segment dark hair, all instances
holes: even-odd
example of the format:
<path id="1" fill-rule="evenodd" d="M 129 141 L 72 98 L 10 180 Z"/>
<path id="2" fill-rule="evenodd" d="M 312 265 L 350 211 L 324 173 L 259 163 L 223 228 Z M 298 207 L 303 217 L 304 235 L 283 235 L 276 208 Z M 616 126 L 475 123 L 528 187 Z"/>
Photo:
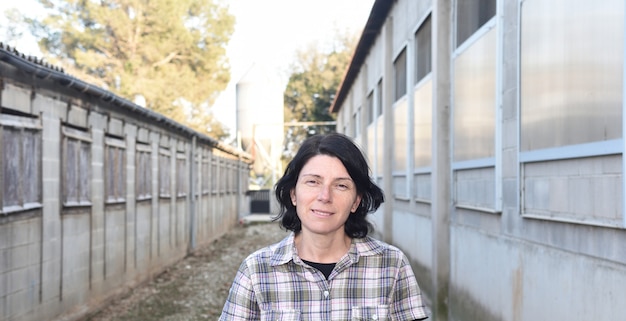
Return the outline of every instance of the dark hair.
<path id="1" fill-rule="evenodd" d="M 376 211 L 384 201 L 384 196 L 382 191 L 372 180 L 369 175 L 369 167 L 364 155 L 350 137 L 339 133 L 313 136 L 305 140 L 295 156 L 288 165 L 283 175 L 276 184 L 275 189 L 276 198 L 280 204 L 280 212 L 274 220 L 280 220 L 282 228 L 296 232 L 302 231 L 301 222 L 296 212 L 296 208 L 292 203 L 290 192 L 294 189 L 301 170 L 310 159 L 318 155 L 326 155 L 338 158 L 344 166 L 357 187 L 357 195 L 361 195 L 361 201 L 356 211 L 350 215 L 344 226 L 347 235 L 353 238 L 365 237 L 373 228 L 371 224 L 366 218 L 367 213 Z"/>

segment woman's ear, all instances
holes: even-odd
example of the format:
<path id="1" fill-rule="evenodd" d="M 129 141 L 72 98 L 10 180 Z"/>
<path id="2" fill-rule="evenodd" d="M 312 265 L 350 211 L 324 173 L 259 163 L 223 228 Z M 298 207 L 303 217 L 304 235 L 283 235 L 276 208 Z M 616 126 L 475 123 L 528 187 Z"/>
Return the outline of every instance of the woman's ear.
<path id="1" fill-rule="evenodd" d="M 356 199 L 351 208 L 351 213 L 355 213 L 358 208 L 360 205 L 362 199 L 361 195 L 357 195 Z"/>
<path id="2" fill-rule="evenodd" d="M 291 189 L 290 192 L 290 196 L 292 204 L 295 207 L 296 206 L 296 202 L 295 189 Z"/>

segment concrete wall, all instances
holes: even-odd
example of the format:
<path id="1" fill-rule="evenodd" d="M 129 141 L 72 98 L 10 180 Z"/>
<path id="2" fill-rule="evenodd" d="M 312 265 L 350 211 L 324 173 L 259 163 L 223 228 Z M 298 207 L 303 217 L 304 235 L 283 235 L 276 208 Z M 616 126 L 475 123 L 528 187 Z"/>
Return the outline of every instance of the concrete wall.
<path id="1" fill-rule="evenodd" d="M 76 320 L 84 317 L 140 283 L 147 281 L 200 246 L 211 242 L 237 223 L 238 211 L 247 211 L 245 199 L 249 164 L 246 154 L 220 146 L 217 142 L 149 112 L 129 103 L 121 104 L 104 100 L 62 84 L 58 79 L 72 78 L 0 49 L 0 106 L 0 147 L 11 142 L 9 135 L 13 129 L 30 130 L 40 134 L 39 151 L 19 157 L 37 157 L 34 163 L 39 169 L 29 182 L 11 181 L 12 177 L 0 175 L 4 191 L 0 196 L 0 249 L 0 320 L 12 321 L 47 320 Z M 66 167 L 76 154 L 69 155 L 67 146 L 71 137 L 77 137 L 85 143 L 88 164 L 78 163 L 79 170 Z M 23 190 L 35 185 L 40 196 L 36 199 L 9 206 L 14 200 L 9 189 L 13 184 Z M 65 175 L 78 175 L 87 181 L 79 183 L 81 202 L 68 201 Z M 110 144 L 120 145 L 123 151 L 123 175 L 111 175 Z M 150 174 L 147 195 L 138 196 L 138 172 L 143 170 L 146 165 Z M 18 165 L 9 162 L 14 159 L 5 153 L 0 160 L 1 167 L 13 171 Z M 109 190 L 116 179 L 122 180 L 115 188 L 125 187 L 117 199 L 111 199 Z M 144 165 L 137 162 L 140 151 L 149 151 L 150 158 Z M 47 72 L 51 77 L 34 77 L 27 68 L 38 68 L 39 72 Z M 169 166 L 163 167 L 158 159 L 164 153 L 170 157 Z M 169 178 L 169 190 L 164 193 L 162 177 Z M 88 171 L 87 176 L 75 173 L 84 169 Z"/>
<path id="2" fill-rule="evenodd" d="M 371 37 L 365 60 L 361 63 L 341 105 L 333 107 L 338 117 L 338 132 L 351 128 L 352 116 L 361 105 L 361 135 L 355 138 L 368 155 L 379 185 L 385 188 L 387 206 L 371 216 L 378 238 L 391 241 L 409 256 L 421 287 L 429 301 L 433 320 L 618 320 L 626 319 L 626 308 L 620 303 L 626 292 L 622 285 L 626 277 L 626 240 L 623 139 L 560 146 L 556 148 L 526 151 L 520 143 L 523 124 L 520 114 L 522 94 L 520 85 L 522 45 L 520 41 L 522 7 L 532 1 L 496 1 L 496 14 L 457 48 L 455 40 L 457 0 L 395 1 L 384 19 L 371 12 L 372 16 L 385 21 L 374 36 L 371 29 L 361 37 Z M 476 47 L 492 50 L 495 83 L 481 83 L 478 77 L 471 90 L 493 89 L 493 110 L 480 116 L 490 121 L 486 125 L 493 129 L 493 146 L 488 157 L 455 162 L 455 146 L 467 140 L 454 134 L 461 122 L 476 122 L 476 115 L 458 113 L 455 92 L 464 90 L 467 83 L 457 82 L 457 59 Z M 415 33 L 430 13 L 432 21 L 432 73 L 415 83 Z M 403 49 L 407 54 L 407 95 L 394 101 L 393 61 Z M 618 1 L 605 0 L 594 4 L 601 8 L 612 6 L 621 18 L 621 26 L 606 24 L 589 31 L 593 37 L 624 33 L 624 4 Z M 424 148 L 429 148 L 430 166 L 417 166 L 412 156 Z M 420 126 L 432 126 L 429 143 L 419 140 Z M 483 148 L 479 136 L 464 151 L 474 153 Z M 369 107 L 366 100 L 369 94 L 382 98 Z M 368 120 L 381 107 L 384 115 Z M 392 170 L 399 160 L 406 170 Z M 424 102 L 428 102 L 430 113 L 423 113 Z M 585 58 L 586 52 L 567 53 Z M 587 21 L 602 21 L 591 15 Z M 580 90 L 594 94 L 592 87 Z M 397 135 L 407 135 L 406 144 Z M 396 109 L 406 103 L 407 111 Z M 532 0 L 535 9 L 542 3 Z M 613 69 L 623 70 L 622 62 Z M 583 2 L 570 3 L 582 8 Z M 598 14 L 580 9 L 585 14 Z M 422 88 L 432 88 L 428 94 Z M 395 159 L 399 154 L 406 159 Z"/>

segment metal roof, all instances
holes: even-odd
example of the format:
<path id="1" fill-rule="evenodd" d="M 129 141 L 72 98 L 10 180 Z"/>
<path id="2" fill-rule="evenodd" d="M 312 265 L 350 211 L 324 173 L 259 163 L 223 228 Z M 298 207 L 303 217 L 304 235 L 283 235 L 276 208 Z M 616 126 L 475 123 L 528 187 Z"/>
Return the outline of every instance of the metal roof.
<path id="1" fill-rule="evenodd" d="M 349 66 L 346 71 L 345 75 L 335 95 L 333 102 L 330 107 L 330 113 L 338 112 L 361 69 L 363 64 L 383 26 L 391 8 L 396 0 L 376 0 L 372 7 L 370 14 L 355 50 Z"/>
<path id="2" fill-rule="evenodd" d="M 195 136 L 199 139 L 218 149 L 248 161 L 252 161 L 252 156 L 242 151 L 183 125 L 152 110 L 145 108 L 134 103 L 111 92 L 81 80 L 65 73 L 63 69 L 52 65 L 37 57 L 27 56 L 19 52 L 15 49 L 0 42 L 0 61 L 7 63 L 36 78 L 43 80 L 49 79 L 65 87 L 71 88 L 77 91 L 100 99 L 108 103 L 122 108 L 152 120 L 156 123 L 161 124 L 179 131 L 186 135 Z"/>

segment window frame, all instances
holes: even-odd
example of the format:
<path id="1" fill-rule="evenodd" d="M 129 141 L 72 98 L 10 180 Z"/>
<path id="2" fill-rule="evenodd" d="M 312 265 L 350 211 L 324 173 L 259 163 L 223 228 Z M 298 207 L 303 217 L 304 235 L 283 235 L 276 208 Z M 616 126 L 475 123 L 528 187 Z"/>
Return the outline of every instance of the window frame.
<path id="1" fill-rule="evenodd" d="M 455 15 L 454 20 L 454 47 L 458 49 L 471 39 L 474 35 L 490 21 L 498 15 L 499 6 L 498 5 L 499 0 L 456 0 L 454 6 L 454 11 Z M 474 10 L 469 13 L 469 9 Z"/>
<path id="2" fill-rule="evenodd" d="M 172 164 L 171 163 L 172 157 L 170 149 L 160 145 L 158 155 L 158 180 L 159 192 L 158 194 L 160 199 L 167 199 L 172 198 L 171 187 L 172 173 L 171 168 Z"/>
<path id="3" fill-rule="evenodd" d="M 91 184 L 93 172 L 92 163 L 93 154 L 92 151 L 93 141 L 89 130 L 68 124 L 62 124 L 62 150 L 61 154 L 62 174 L 61 179 L 62 191 L 61 198 L 63 207 L 68 208 L 89 207 L 93 205 Z M 78 169 L 75 179 L 77 198 L 76 202 L 68 200 L 69 196 L 68 185 L 68 168 L 73 166 Z M 68 143 L 75 142 L 79 145 L 74 151 L 77 155 L 75 155 L 77 164 L 69 164 L 67 158 L 68 152 Z M 88 153 L 84 159 L 81 152 L 86 146 Z M 84 161 L 86 165 L 85 172 L 81 171 L 81 165 Z M 88 196 L 88 199 L 82 199 L 83 196 Z"/>
<path id="4" fill-rule="evenodd" d="M 147 143 L 137 141 L 135 148 L 135 165 L 136 163 L 135 172 L 135 196 L 137 201 L 142 201 L 151 200 L 153 196 L 152 195 L 152 147 Z"/>
<path id="5" fill-rule="evenodd" d="M 394 103 L 406 96 L 407 92 L 407 75 L 408 77 L 407 68 L 407 49 L 405 45 L 400 51 L 396 57 L 393 62 L 394 96 Z"/>
<path id="6" fill-rule="evenodd" d="M 211 169 L 211 195 L 215 195 L 219 194 L 219 163 L 218 161 L 219 157 L 215 153 L 211 153 L 210 155 L 211 163 L 210 167 Z"/>
<path id="7" fill-rule="evenodd" d="M 607 139 L 554 146 L 549 146 L 525 150 L 522 139 L 524 130 L 522 119 L 523 96 L 521 92 L 523 85 L 523 72 L 522 55 L 524 8 L 522 0 L 518 4 L 518 31 L 517 35 L 520 46 L 520 53 L 517 59 L 519 76 L 516 84 L 520 91 L 517 97 L 517 116 L 518 122 L 517 133 L 519 146 L 517 155 L 518 165 L 519 188 L 522 193 L 520 196 L 519 209 L 520 216 L 524 218 L 589 226 L 596 226 L 604 228 L 615 228 L 622 229 L 626 228 L 626 205 L 623 200 L 626 199 L 626 180 L 623 176 L 626 172 L 626 159 L 623 154 L 626 149 L 626 101 L 626 79 L 622 75 L 621 127 L 621 137 L 615 137 Z M 583 161 L 589 159 L 600 157 L 610 158 L 614 156 L 622 157 L 621 172 L 621 194 L 622 200 L 617 207 L 621 207 L 621 218 L 611 219 L 582 216 L 554 215 L 526 210 L 525 198 L 527 173 L 525 169 L 527 165 L 556 162 Z M 621 73 L 626 76 L 626 53 L 623 57 Z M 621 48 L 626 48 L 626 42 L 622 36 Z M 626 28 L 621 31 L 626 35 Z"/>
<path id="8" fill-rule="evenodd" d="M 415 74 L 414 86 L 415 85 L 432 73 L 432 15 L 430 12 L 420 25 L 414 35 L 415 41 Z M 427 48 L 422 49 L 423 45 Z"/>
<path id="9" fill-rule="evenodd" d="M 201 169 L 202 175 L 201 173 L 202 178 L 201 182 L 200 195 L 209 195 L 211 191 L 211 155 L 209 151 L 204 151 L 201 155 Z"/>
<path id="10" fill-rule="evenodd" d="M 455 207 L 489 213 L 497 214 L 502 213 L 503 208 L 502 159 L 502 109 L 497 107 L 502 105 L 502 69 L 503 55 L 501 43 L 503 38 L 502 27 L 499 26 L 497 17 L 502 15 L 501 11 L 502 7 L 501 0 L 491 0 L 495 6 L 495 10 L 493 15 L 478 24 L 468 35 L 463 41 L 458 42 L 459 16 L 459 3 L 462 0 L 457 0 L 454 5 L 454 43 L 451 64 L 454 65 L 457 58 L 479 40 L 483 38 L 491 29 L 496 28 L 495 62 L 494 115 L 495 126 L 494 127 L 494 149 L 492 157 L 463 160 L 456 161 L 452 159 L 451 167 L 455 178 L 458 171 L 471 170 L 479 170 L 485 168 L 493 168 L 494 174 L 494 179 L 493 184 L 494 188 L 492 201 L 492 205 L 486 208 L 472 205 L 458 204 L 457 192 L 453 192 L 453 196 Z M 456 115 L 454 108 L 451 114 L 453 127 Z M 452 157 L 454 157 L 454 145 L 456 142 L 452 138 Z M 454 66 L 452 69 L 452 81 L 456 79 Z M 454 87 L 452 94 L 452 106 L 455 106 L 454 95 Z M 457 187 L 456 181 L 454 185 L 455 191 Z M 482 17 L 476 20 L 481 21 Z"/>
<path id="11" fill-rule="evenodd" d="M 176 156 L 176 198 L 184 198 L 189 194 L 188 190 L 187 179 L 188 174 L 187 167 L 188 169 L 187 161 L 187 157 L 184 151 L 177 151 Z"/>
<path id="12" fill-rule="evenodd" d="M 375 111 L 374 100 L 374 90 L 371 90 L 368 94 L 366 98 L 366 103 L 367 109 L 366 107 L 367 115 L 367 126 L 373 124 L 374 120 Z"/>
<path id="13" fill-rule="evenodd" d="M 26 176 L 24 165 L 27 159 L 35 162 L 30 166 L 35 172 L 35 186 L 31 190 L 35 193 L 34 200 L 29 200 L 25 199 L 24 194 L 26 178 L 22 177 L 15 182 L 18 186 L 18 195 L 17 204 L 4 207 L 5 195 L 5 189 L 7 185 L 3 183 L 0 187 L 0 216 L 15 214 L 31 210 L 43 208 L 42 166 L 43 144 L 43 138 L 41 121 L 39 118 L 29 115 L 14 115 L 2 112 L 0 115 L 0 151 L 4 149 L 4 145 L 6 137 L 3 129 L 8 128 L 21 132 L 20 138 L 32 137 L 34 141 L 37 155 L 33 157 L 26 157 L 24 148 L 25 140 L 21 138 L 17 143 L 19 150 L 19 160 L 17 163 L 22 166 L 18 172 L 21 175 Z M 5 153 L 0 153 L 0 181 L 5 182 L 5 165 L 8 160 L 4 158 Z M 32 136 L 24 135 L 24 131 L 34 132 Z"/>
<path id="14" fill-rule="evenodd" d="M 126 195 L 127 191 L 126 184 L 127 183 L 126 178 L 127 152 L 126 143 L 122 138 L 110 135 L 106 135 L 105 138 L 104 154 L 105 162 L 105 204 L 122 204 L 126 202 Z M 121 157 L 121 162 L 112 162 L 109 151 L 113 150 L 117 157 Z M 119 170 L 119 175 L 115 175 L 116 170 Z M 110 190 L 111 187 L 113 191 Z"/>

